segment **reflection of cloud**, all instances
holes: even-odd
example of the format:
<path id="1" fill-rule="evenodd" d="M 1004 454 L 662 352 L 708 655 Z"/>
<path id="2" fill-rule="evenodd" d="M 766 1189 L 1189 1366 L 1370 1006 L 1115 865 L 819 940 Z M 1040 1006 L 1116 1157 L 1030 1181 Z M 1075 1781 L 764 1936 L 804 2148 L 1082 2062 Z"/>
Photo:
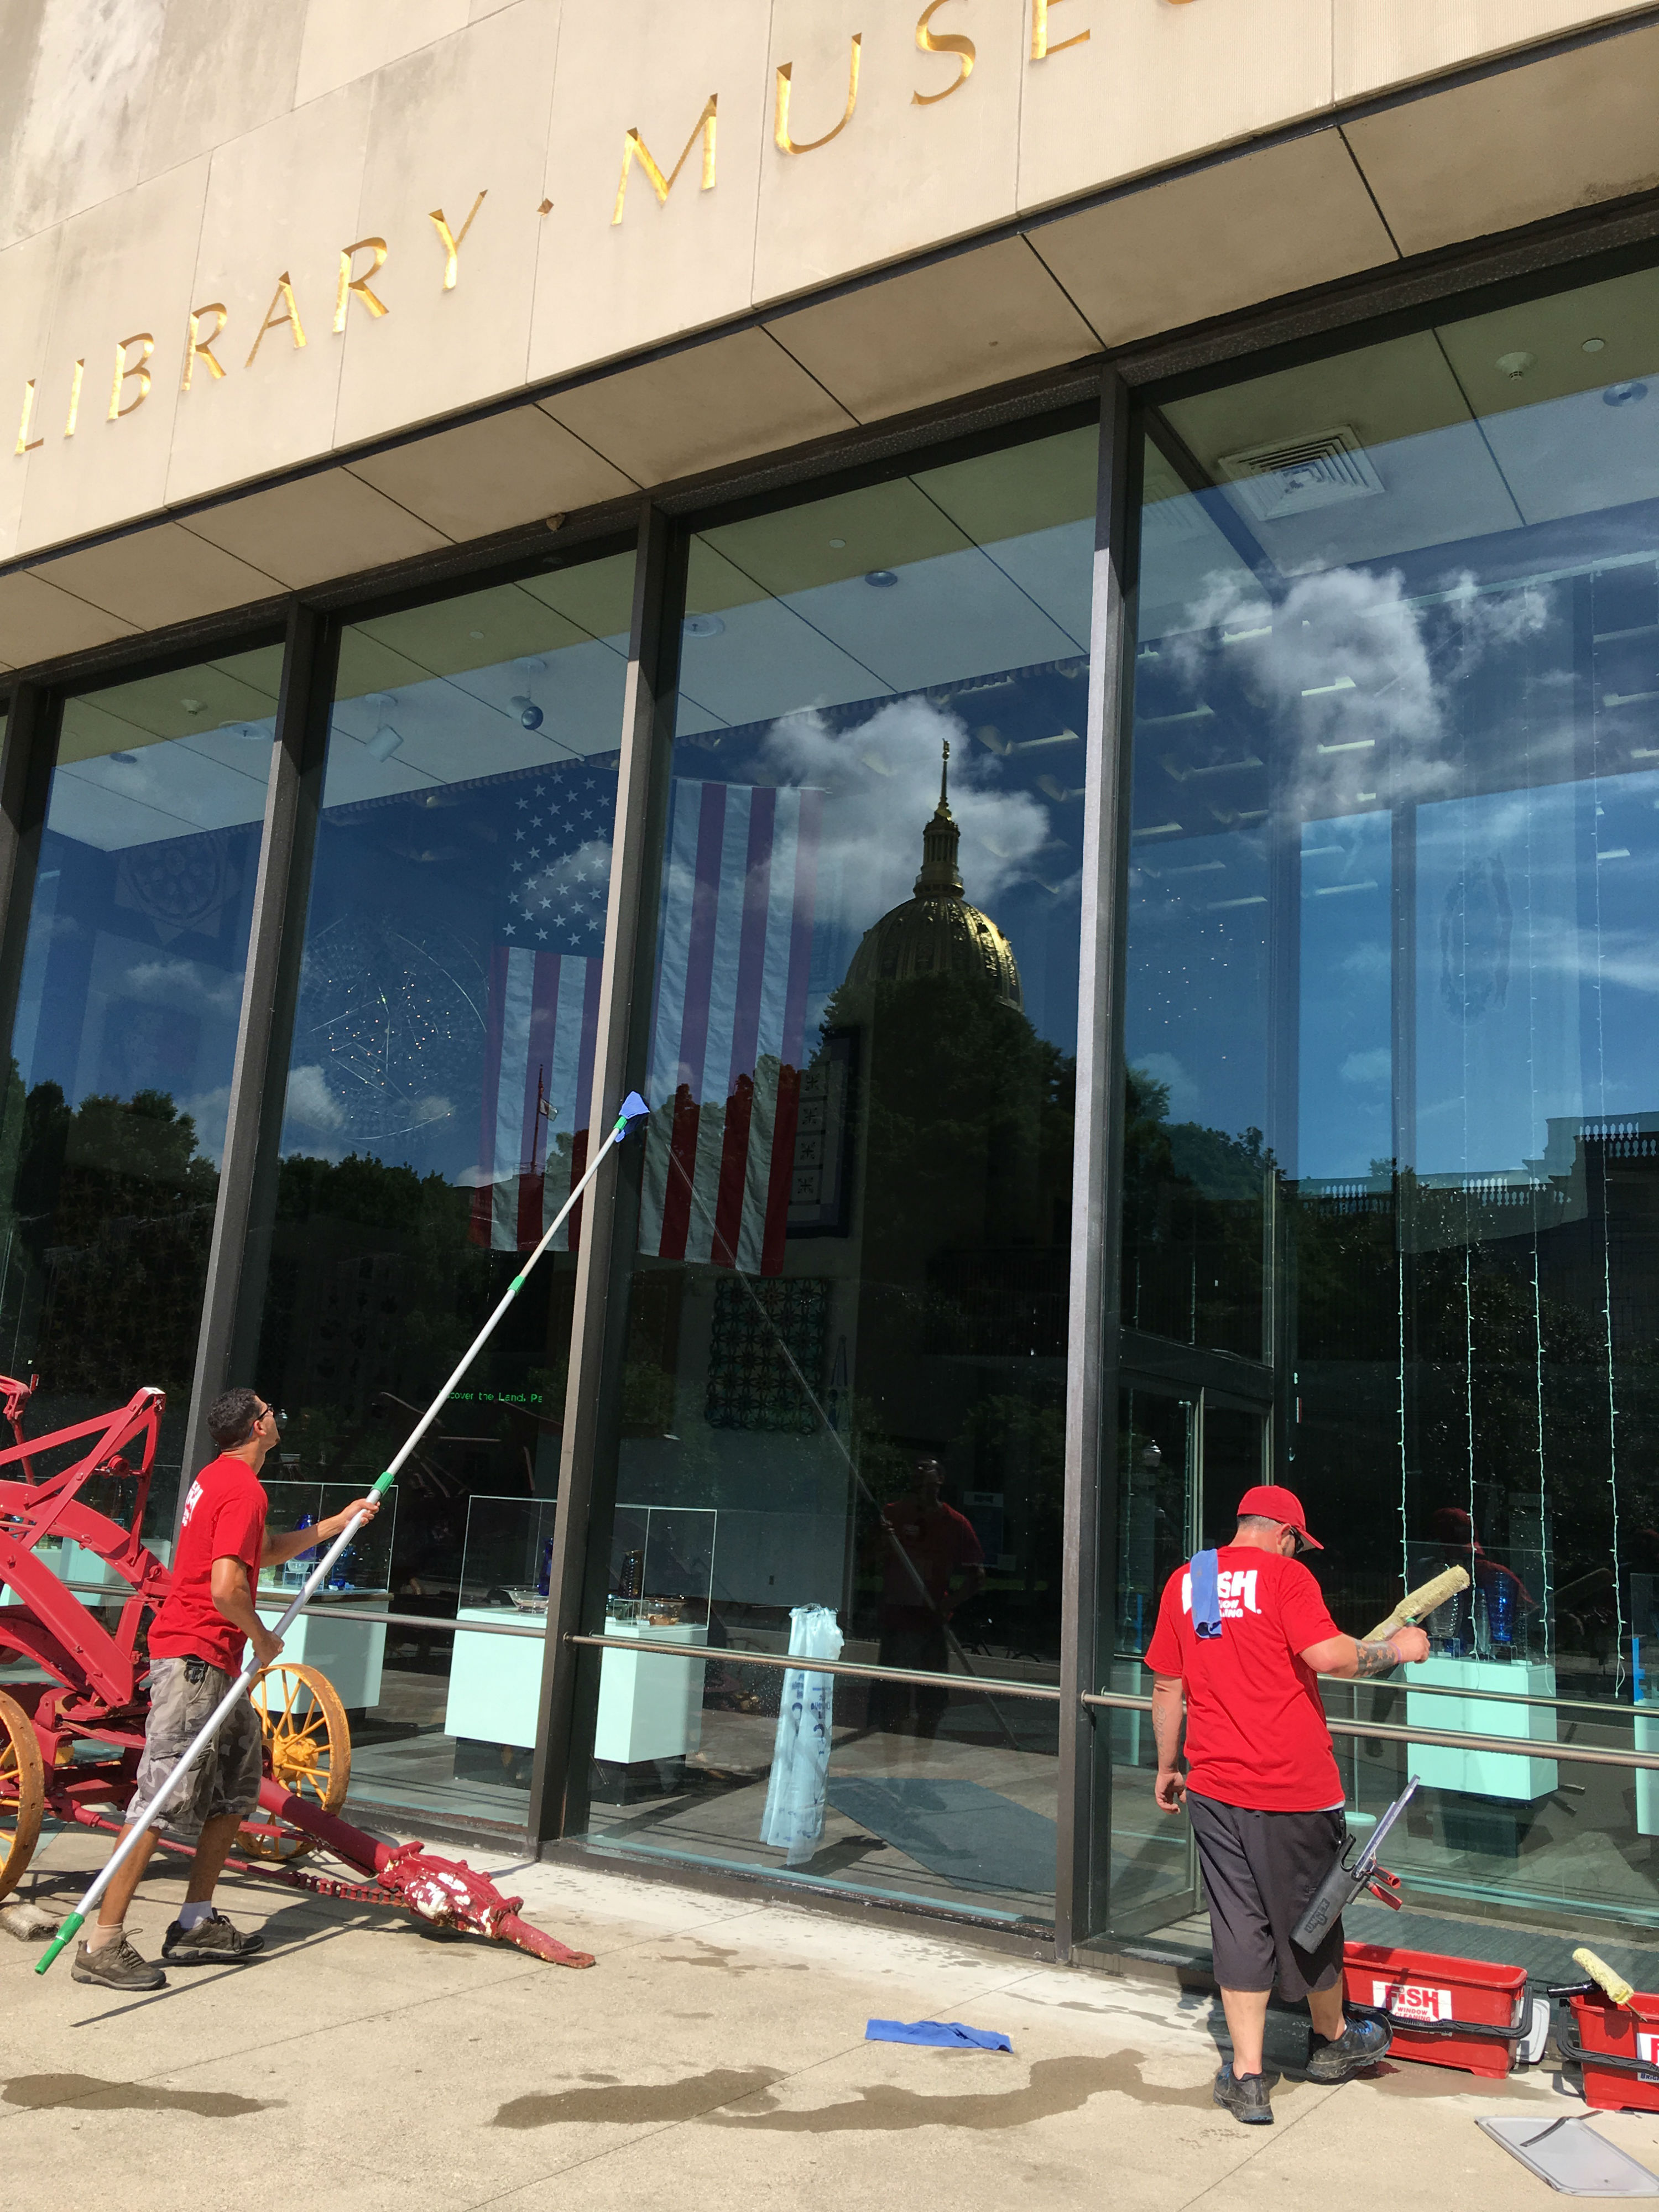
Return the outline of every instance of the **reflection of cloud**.
<path id="1" fill-rule="evenodd" d="M 125 986 L 131 996 L 140 1000 L 174 1006 L 189 1006 L 225 1019 L 239 1018 L 242 992 L 242 978 L 179 957 L 137 961 L 125 972 Z"/>
<path id="2" fill-rule="evenodd" d="M 286 1105 L 287 1115 L 308 1128 L 324 1130 L 342 1127 L 346 1119 L 343 1109 L 328 1085 L 323 1068 L 319 1064 L 292 1068 L 289 1076 Z"/>
<path id="3" fill-rule="evenodd" d="M 1389 1085 L 1392 1078 L 1393 1055 L 1389 1047 L 1379 1047 L 1369 1050 L 1348 1054 L 1340 1070 L 1340 1080 L 1359 1087 L 1372 1087 Z"/>
<path id="4" fill-rule="evenodd" d="M 228 1085 L 178 1102 L 179 1111 L 191 1116 L 195 1125 L 197 1154 L 210 1160 L 216 1168 L 222 1167 L 230 1091 Z"/>
<path id="5" fill-rule="evenodd" d="M 969 746 L 963 724 L 924 699 L 904 699 L 884 704 L 856 727 L 837 731 L 811 710 L 775 722 L 766 734 L 763 757 L 781 784 L 823 787 L 830 793 L 821 836 L 820 861 L 842 869 L 848 918 L 870 923 L 909 895 L 920 860 L 921 830 L 937 805 L 942 741 L 951 742 L 950 805 L 961 830 L 960 865 L 969 900 L 987 907 L 1010 884 L 1031 877 L 1031 862 L 1049 836 L 1048 811 L 1027 793 L 1001 787 L 1000 766 L 982 748 Z"/>
<path id="6" fill-rule="evenodd" d="M 1200 1097 L 1200 1087 L 1175 1054 L 1156 1052 L 1135 1055 L 1133 1067 L 1165 1088 L 1168 1093 L 1169 1118 L 1175 1120 L 1189 1119 L 1197 1110 Z"/>
<path id="7" fill-rule="evenodd" d="M 1183 675 L 1197 688 L 1212 665 L 1238 672 L 1255 696 L 1298 741 L 1294 806 L 1305 817 L 1346 812 L 1340 794 L 1386 763 L 1395 801 L 1430 798 L 1453 781 L 1453 767 L 1441 757 L 1445 693 L 1492 652 L 1539 631 L 1548 619 L 1547 595 L 1535 588 L 1485 594 L 1464 574 L 1432 611 L 1406 599 L 1401 575 L 1339 568 L 1294 580 L 1277 605 L 1267 602 L 1257 580 L 1212 574 L 1188 617 L 1197 628 L 1169 641 Z"/>

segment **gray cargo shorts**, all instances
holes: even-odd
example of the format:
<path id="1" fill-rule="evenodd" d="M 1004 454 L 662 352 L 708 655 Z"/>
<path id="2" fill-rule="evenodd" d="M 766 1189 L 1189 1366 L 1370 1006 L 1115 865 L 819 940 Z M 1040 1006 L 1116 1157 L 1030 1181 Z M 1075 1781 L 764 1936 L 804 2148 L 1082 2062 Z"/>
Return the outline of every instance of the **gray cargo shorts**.
<path id="1" fill-rule="evenodd" d="M 144 1814 L 189 1746 L 235 1679 L 208 1664 L 179 1657 L 161 1657 L 152 1662 L 149 1716 L 134 1796 L 123 1815 L 129 1824 Z M 233 1813 L 243 1820 L 256 1810 L 262 1773 L 262 1734 L 258 1715 L 246 1694 L 230 1709 L 214 1742 L 163 1810 L 159 1826 L 193 1842 L 206 1820 Z M 201 1675 L 197 1683 L 188 1680 L 187 1668 Z"/>

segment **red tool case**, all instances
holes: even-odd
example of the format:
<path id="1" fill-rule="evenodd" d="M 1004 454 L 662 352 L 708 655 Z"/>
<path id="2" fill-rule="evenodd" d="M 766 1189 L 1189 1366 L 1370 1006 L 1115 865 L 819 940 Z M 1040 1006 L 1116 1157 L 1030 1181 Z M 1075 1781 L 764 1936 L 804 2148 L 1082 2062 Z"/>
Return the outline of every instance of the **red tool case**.
<path id="1" fill-rule="evenodd" d="M 1350 2007 L 1386 2016 L 1395 2031 L 1394 2057 L 1498 2077 L 1511 2071 L 1519 2047 L 1536 2040 L 1534 2004 L 1528 2002 L 1525 1968 L 1350 1942 L 1344 1948 L 1345 1993 Z"/>
<path id="2" fill-rule="evenodd" d="M 1572 2030 L 1558 2033 L 1558 2045 L 1564 2060 L 1583 2063 L 1585 2102 L 1598 2109 L 1659 2112 L 1659 1996 L 1636 1991 L 1625 2006 L 1616 2006 L 1601 1990 L 1571 1991 Z"/>

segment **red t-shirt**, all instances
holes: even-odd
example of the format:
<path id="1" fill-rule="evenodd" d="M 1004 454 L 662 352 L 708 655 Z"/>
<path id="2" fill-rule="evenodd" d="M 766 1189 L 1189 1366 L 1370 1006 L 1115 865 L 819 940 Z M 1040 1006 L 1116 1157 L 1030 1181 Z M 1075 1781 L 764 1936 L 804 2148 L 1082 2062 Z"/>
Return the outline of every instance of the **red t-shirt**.
<path id="1" fill-rule="evenodd" d="M 1251 1547 L 1220 1547 L 1218 1559 L 1222 1632 L 1218 1638 L 1200 1640 L 1192 1628 L 1189 1570 L 1179 1568 L 1164 1587 L 1156 1630 L 1143 1662 L 1157 1675 L 1183 1680 L 1187 1705 L 1186 1740 L 1189 1787 L 1204 1796 L 1240 1808 L 1273 1811 L 1313 1811 L 1340 1806 L 1345 1796 L 1313 1671 L 1297 1655 L 1340 1632 L 1331 1619 L 1315 1577 L 1302 1562 Z"/>
<path id="2" fill-rule="evenodd" d="M 210 1582 L 213 1562 L 226 1556 L 240 1559 L 248 1567 L 250 1583 L 256 1584 L 265 1530 L 268 1496 L 246 1462 L 223 1454 L 202 1468 L 186 1497 L 172 1571 L 172 1587 L 152 1621 L 148 1644 L 153 1657 L 197 1656 L 230 1675 L 240 1673 L 245 1634 L 221 1614 L 212 1598 Z"/>
<path id="3" fill-rule="evenodd" d="M 928 1505 L 908 1495 L 883 1507 L 883 1518 L 915 1566 L 936 1607 L 948 1604 L 951 1573 L 984 1563 L 981 1546 L 971 1522 L 957 1510 L 941 1502 Z M 923 1619 L 932 1619 L 911 1576 L 889 1545 L 884 1542 L 884 1610 L 889 1614 L 912 1609 Z"/>

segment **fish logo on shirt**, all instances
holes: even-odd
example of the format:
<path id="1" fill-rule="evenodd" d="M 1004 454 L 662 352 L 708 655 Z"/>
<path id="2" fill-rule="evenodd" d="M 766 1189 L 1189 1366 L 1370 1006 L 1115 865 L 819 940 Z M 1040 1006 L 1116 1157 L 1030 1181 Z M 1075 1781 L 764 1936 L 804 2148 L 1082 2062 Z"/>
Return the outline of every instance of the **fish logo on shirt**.
<path id="1" fill-rule="evenodd" d="M 1259 1614 L 1257 1591 L 1258 1570 L 1222 1570 L 1218 1572 L 1217 1585 L 1222 1620 L 1242 1620 L 1245 1611 Z M 1182 1611 L 1191 1614 L 1191 1572 L 1183 1573 L 1182 1590 Z"/>

